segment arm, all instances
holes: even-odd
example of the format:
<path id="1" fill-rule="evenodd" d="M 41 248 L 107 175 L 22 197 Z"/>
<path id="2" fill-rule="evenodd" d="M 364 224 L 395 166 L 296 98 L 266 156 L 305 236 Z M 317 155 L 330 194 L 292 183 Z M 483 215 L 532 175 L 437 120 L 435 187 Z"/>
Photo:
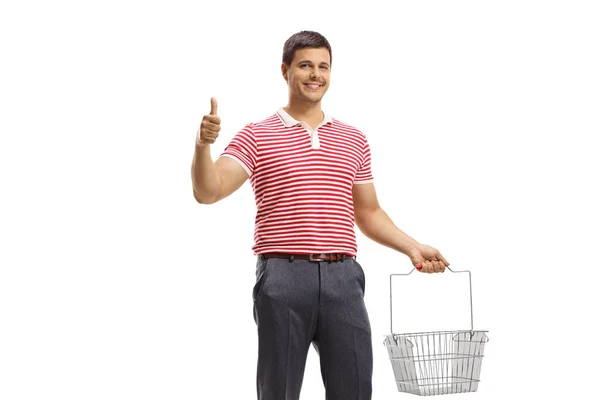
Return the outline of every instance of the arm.
<path id="1" fill-rule="evenodd" d="M 387 214 L 380 207 L 376 194 L 375 187 L 371 182 L 367 184 L 355 184 L 353 187 L 353 198 L 355 218 L 355 222 L 363 234 L 372 240 L 378 243 L 407 255 L 415 266 L 423 266 L 423 272 L 436 272 L 443 271 L 449 264 L 436 248 L 421 244 L 398 228 L 394 224 Z"/>
<path id="2" fill-rule="evenodd" d="M 210 153 L 210 145 L 202 145 L 196 144 L 194 156 L 192 164 L 192 180 L 194 197 L 199 204 L 212 204 L 225 198 L 241 187 L 244 182 L 249 178 L 244 168 L 239 163 L 232 159 L 227 157 L 221 157 L 214 163 Z"/>
<path id="3" fill-rule="evenodd" d="M 215 98 L 211 98 L 211 109 L 210 114 L 204 116 L 196 139 L 196 144 L 191 171 L 194 197 L 199 204 L 212 204 L 228 196 L 238 189 L 245 181 L 249 177 L 245 169 L 234 160 L 225 157 L 221 157 L 214 163 L 210 153 L 210 145 L 215 142 L 221 129 L 220 124 L 221 121 L 217 114 L 217 102 Z"/>
<path id="4" fill-rule="evenodd" d="M 353 197 L 355 217 L 355 222 L 363 234 L 373 241 L 400 252 L 408 256 L 422 245 L 395 226 L 393 222 L 380 206 L 376 194 L 374 184 L 370 183 L 368 184 L 355 184 L 353 187 Z"/>

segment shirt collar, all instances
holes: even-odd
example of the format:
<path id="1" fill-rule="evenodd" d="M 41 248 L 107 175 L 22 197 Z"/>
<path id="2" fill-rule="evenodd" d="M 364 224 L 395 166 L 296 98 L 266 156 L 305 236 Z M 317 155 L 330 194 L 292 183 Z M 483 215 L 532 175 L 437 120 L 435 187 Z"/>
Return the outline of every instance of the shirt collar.
<path id="1" fill-rule="evenodd" d="M 278 115 L 283 123 L 286 127 L 291 127 L 300 124 L 300 121 L 295 120 L 295 119 L 286 112 L 282 106 L 277 112 Z M 324 113 L 324 119 L 322 123 L 319 125 L 323 125 L 327 123 L 332 123 L 332 117 Z"/>

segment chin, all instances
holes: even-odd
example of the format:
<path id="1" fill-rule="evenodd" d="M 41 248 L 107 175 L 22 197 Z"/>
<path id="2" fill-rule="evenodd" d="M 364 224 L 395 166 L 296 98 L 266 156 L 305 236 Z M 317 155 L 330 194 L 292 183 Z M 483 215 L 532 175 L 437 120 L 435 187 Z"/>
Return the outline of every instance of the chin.
<path id="1" fill-rule="evenodd" d="M 305 97 L 304 100 L 305 101 L 309 103 L 319 103 L 321 101 L 322 97 L 316 98 L 309 98 Z"/>
<path id="2" fill-rule="evenodd" d="M 324 95 L 325 94 L 321 94 L 317 95 L 313 95 L 305 96 L 307 95 L 302 96 L 303 99 L 308 102 L 312 102 L 315 103 L 320 102 Z"/>

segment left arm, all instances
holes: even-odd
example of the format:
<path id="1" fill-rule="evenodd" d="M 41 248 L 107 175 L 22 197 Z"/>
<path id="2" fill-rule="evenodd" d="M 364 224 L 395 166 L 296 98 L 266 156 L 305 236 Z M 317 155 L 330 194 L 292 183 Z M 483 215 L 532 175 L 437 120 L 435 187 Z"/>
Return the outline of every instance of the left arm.
<path id="1" fill-rule="evenodd" d="M 355 184 L 353 187 L 353 196 L 355 219 L 357 225 L 363 234 L 373 241 L 400 252 L 408 256 L 418 250 L 421 245 L 414 239 L 395 226 L 395 225 L 379 204 L 374 185 L 370 183 L 368 184 Z"/>
<path id="2" fill-rule="evenodd" d="M 415 266 L 422 265 L 422 272 L 442 272 L 449 264 L 438 250 L 426 245 L 421 244 L 398 228 L 395 225 L 389 217 L 380 207 L 376 194 L 374 184 L 369 183 L 367 184 L 354 184 L 353 189 L 353 198 L 355 218 L 355 222 L 363 234 L 372 240 L 378 243 L 407 255 Z"/>

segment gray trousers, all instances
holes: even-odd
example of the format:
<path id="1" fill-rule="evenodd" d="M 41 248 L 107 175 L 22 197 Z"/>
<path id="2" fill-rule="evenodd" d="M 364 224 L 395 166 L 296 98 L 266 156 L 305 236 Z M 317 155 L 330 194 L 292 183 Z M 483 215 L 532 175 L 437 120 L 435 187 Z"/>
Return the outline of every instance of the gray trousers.
<path id="1" fill-rule="evenodd" d="M 299 400 L 308 351 L 312 343 L 319 355 L 321 371 L 327 400 L 371 400 L 373 360 L 370 323 L 364 301 L 365 279 L 364 273 L 358 262 L 351 258 L 339 261 L 325 262 L 313 262 L 308 260 L 269 258 L 259 256 L 257 261 L 256 282 L 253 290 L 254 316 L 258 331 L 257 400 Z"/>

